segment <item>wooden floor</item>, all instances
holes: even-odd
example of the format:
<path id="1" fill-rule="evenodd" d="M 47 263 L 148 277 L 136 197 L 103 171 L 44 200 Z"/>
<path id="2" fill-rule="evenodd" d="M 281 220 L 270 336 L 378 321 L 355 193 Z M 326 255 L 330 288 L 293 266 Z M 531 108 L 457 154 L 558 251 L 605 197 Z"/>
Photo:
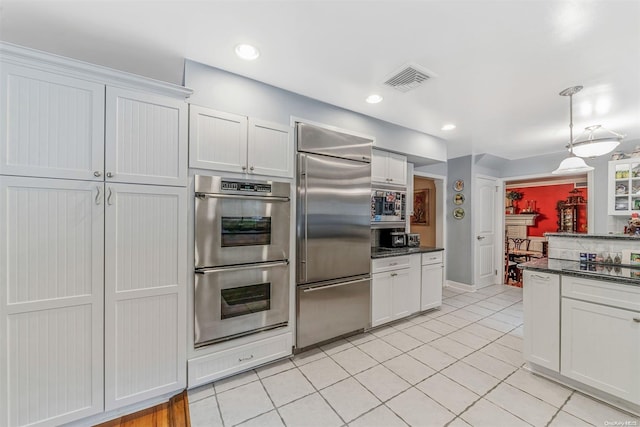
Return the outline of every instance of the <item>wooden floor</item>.
<path id="1" fill-rule="evenodd" d="M 171 398 L 169 401 L 147 409 L 112 420 L 98 425 L 95 427 L 190 427 L 190 422 L 187 390 Z"/>

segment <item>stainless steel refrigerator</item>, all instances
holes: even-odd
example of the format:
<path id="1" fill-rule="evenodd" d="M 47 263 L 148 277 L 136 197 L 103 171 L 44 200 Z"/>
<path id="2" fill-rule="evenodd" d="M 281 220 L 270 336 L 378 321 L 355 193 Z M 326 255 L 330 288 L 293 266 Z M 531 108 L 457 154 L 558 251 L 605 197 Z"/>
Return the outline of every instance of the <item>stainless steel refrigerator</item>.
<path id="1" fill-rule="evenodd" d="M 299 349 L 367 328 L 370 324 L 370 296 L 371 292 L 370 261 L 371 169 L 371 140 L 298 122 L 296 127 L 298 172 L 297 179 L 297 269 L 297 312 L 296 345 Z"/>

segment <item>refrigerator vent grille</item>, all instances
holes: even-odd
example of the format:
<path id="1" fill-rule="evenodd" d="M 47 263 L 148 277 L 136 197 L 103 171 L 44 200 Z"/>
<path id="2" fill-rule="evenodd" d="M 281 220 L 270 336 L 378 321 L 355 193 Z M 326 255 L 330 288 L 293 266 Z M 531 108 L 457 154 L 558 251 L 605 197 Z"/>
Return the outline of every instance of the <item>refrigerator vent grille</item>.
<path id="1" fill-rule="evenodd" d="M 420 67 L 415 64 L 409 64 L 404 66 L 401 70 L 395 73 L 384 82 L 384 84 L 402 92 L 407 92 L 419 86 L 431 78 L 431 77 L 425 70 L 421 70 Z"/>

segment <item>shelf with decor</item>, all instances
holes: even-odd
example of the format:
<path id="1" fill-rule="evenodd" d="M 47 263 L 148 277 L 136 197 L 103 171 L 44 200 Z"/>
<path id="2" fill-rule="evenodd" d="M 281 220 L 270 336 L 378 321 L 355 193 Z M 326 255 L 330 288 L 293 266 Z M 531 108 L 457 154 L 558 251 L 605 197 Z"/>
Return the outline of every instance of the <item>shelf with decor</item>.
<path id="1" fill-rule="evenodd" d="M 635 157 L 630 159 L 625 159 L 610 161 L 608 169 L 608 215 L 623 215 L 627 216 L 634 212 L 640 212 L 640 158 Z"/>

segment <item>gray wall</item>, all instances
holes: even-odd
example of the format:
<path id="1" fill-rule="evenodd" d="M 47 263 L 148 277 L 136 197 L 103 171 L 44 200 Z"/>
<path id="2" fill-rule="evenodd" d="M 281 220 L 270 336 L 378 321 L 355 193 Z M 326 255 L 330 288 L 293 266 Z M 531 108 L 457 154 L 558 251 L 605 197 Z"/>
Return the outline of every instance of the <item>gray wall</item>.
<path id="1" fill-rule="evenodd" d="M 188 102 L 231 113 L 259 118 L 265 120 L 288 125 L 292 116 L 375 137 L 375 147 L 406 154 L 411 162 L 418 165 L 446 161 L 446 143 L 442 139 L 347 110 L 260 82 L 186 59 L 185 64 L 185 85 L 195 90 Z"/>
<path id="2" fill-rule="evenodd" d="M 473 204 L 472 179 L 472 156 L 465 156 L 448 160 L 447 169 L 446 210 L 447 220 L 446 253 L 447 258 L 446 279 L 465 284 L 473 284 L 473 251 L 472 228 L 473 212 L 471 208 Z M 460 206 L 453 205 L 453 196 L 456 192 L 452 189 L 455 181 L 460 179 L 464 181 L 464 188 L 462 192 L 465 197 L 464 203 Z M 465 211 L 465 216 L 462 220 L 455 219 L 451 214 L 456 207 L 462 207 Z"/>

